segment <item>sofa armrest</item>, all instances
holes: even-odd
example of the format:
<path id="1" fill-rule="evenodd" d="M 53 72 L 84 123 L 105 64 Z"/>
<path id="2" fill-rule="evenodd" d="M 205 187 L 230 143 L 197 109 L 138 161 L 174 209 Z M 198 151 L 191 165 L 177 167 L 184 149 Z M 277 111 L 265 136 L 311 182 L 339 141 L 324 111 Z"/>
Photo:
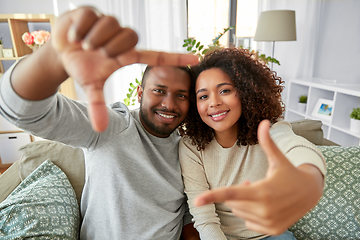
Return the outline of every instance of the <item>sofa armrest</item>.
<path id="1" fill-rule="evenodd" d="M 5 200 L 8 195 L 20 184 L 21 180 L 19 174 L 19 160 L 15 162 L 4 172 L 4 173 L 0 175 L 0 187 L 1 185 L 0 192 L 0 203 Z"/>

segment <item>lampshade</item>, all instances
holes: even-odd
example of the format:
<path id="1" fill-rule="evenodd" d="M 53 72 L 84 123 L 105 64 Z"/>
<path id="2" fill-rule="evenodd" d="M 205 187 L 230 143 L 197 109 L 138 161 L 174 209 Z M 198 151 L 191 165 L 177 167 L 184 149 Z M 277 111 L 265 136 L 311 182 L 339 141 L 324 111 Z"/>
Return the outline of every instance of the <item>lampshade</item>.
<path id="1" fill-rule="evenodd" d="M 296 41 L 296 30 L 295 15 L 295 11 L 289 10 L 274 10 L 272 11 L 267 11 L 261 12 L 258 23 L 254 38 L 255 41 Z"/>

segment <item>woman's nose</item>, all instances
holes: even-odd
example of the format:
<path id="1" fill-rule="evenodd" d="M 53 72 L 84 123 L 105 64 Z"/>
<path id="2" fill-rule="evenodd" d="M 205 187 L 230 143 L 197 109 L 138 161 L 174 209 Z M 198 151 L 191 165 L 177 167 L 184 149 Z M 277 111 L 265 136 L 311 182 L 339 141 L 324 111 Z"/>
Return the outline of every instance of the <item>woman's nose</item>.
<path id="1" fill-rule="evenodd" d="M 210 96 L 210 107 L 215 107 L 221 105 L 222 102 L 220 98 L 216 96 L 212 96 L 211 98 Z"/>

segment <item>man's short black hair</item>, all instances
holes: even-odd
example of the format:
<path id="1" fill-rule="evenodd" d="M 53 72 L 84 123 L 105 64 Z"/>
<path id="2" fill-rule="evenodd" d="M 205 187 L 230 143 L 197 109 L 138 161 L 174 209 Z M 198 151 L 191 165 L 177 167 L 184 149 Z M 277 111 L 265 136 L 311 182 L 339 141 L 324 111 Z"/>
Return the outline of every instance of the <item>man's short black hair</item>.
<path id="1" fill-rule="evenodd" d="M 145 87 L 145 83 L 148 75 L 150 71 L 154 66 L 149 66 L 149 64 L 146 68 L 142 77 L 141 85 L 144 90 Z M 178 68 L 186 72 L 190 77 L 191 80 L 192 78 L 192 73 L 189 67 L 182 67 L 176 66 L 176 68 Z"/>

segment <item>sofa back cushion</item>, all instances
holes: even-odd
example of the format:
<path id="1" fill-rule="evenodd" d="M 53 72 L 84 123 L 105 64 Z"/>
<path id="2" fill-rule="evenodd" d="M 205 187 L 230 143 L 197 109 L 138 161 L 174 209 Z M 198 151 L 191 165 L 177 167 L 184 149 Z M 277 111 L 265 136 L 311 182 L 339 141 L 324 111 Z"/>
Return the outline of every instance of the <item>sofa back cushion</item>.
<path id="1" fill-rule="evenodd" d="M 322 122 L 318 120 L 303 119 L 303 120 L 288 122 L 290 123 L 295 134 L 299 135 L 305 138 L 311 142 L 316 145 L 323 145 L 323 141 L 324 137 L 323 138 Z"/>
<path id="2" fill-rule="evenodd" d="M 349 147 L 331 146 L 318 146 L 326 159 L 327 169 L 327 173 L 323 195 L 317 205 L 293 226 L 290 229 L 298 240 L 307 239 L 360 239 L 360 146 Z"/>

